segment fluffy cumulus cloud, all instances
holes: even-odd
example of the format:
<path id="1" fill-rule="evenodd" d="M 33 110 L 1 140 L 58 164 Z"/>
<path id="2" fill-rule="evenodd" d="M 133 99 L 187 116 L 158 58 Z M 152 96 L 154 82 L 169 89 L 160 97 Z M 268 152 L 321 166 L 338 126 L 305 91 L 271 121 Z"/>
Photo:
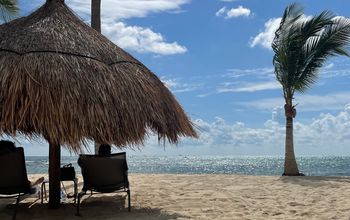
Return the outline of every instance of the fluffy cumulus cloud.
<path id="1" fill-rule="evenodd" d="M 250 46 L 253 47 L 257 46 L 258 45 L 262 46 L 264 48 L 272 50 L 271 45 L 275 35 L 275 32 L 278 28 L 281 21 L 281 18 L 272 18 L 267 21 L 264 26 L 265 26 L 265 29 L 257 35 L 251 39 Z"/>
<path id="2" fill-rule="evenodd" d="M 272 114 L 272 119 L 266 121 L 262 127 L 258 128 L 253 128 L 246 125 L 242 122 L 229 123 L 218 116 L 213 122 L 198 119 L 193 122 L 196 124 L 200 138 L 196 140 L 190 139 L 183 140 L 179 149 L 174 150 L 166 148 L 167 153 L 176 152 L 180 153 L 191 152 L 198 154 L 214 153 L 219 154 L 264 155 L 262 154 L 277 155 L 275 154 L 283 155 L 284 150 L 285 130 L 283 111 L 279 108 L 274 110 Z M 321 114 L 310 122 L 306 123 L 298 122 L 297 118 L 294 124 L 294 138 L 297 155 L 350 155 L 350 131 L 350 105 L 346 105 L 344 109 L 335 114 L 328 114 L 330 113 Z M 153 140 L 148 143 L 150 147 L 156 149 L 159 145 Z"/>
<path id="3" fill-rule="evenodd" d="M 141 53 L 154 53 L 162 55 L 168 55 L 185 53 L 188 49 L 186 47 L 182 46 L 176 42 L 171 43 L 167 43 L 164 38 L 160 33 L 155 33 L 149 28 L 145 28 L 137 26 L 128 26 L 122 22 L 112 23 L 113 24 L 104 23 L 102 26 L 103 33 L 111 40 L 121 47 L 125 49 L 134 50 Z"/>
<path id="4" fill-rule="evenodd" d="M 272 117 L 259 127 L 251 127 L 242 122 L 229 123 L 223 118 L 217 117 L 211 122 L 201 119 L 197 119 L 193 121 L 200 137 L 197 139 L 184 138 L 176 147 L 171 146 L 165 142 L 159 142 L 155 135 L 150 135 L 150 137 L 146 142 L 144 148 L 140 146 L 141 152 L 137 150 L 133 151 L 128 151 L 128 154 L 161 155 L 177 155 L 181 154 L 188 155 L 278 155 L 282 156 L 284 152 L 285 126 L 284 117 L 282 108 L 275 108 L 272 112 Z M 334 114 L 324 113 L 306 123 L 299 122 L 297 117 L 294 124 L 294 139 L 296 155 L 350 155 L 350 104 L 347 104 L 343 109 Z M 47 143 L 43 142 L 29 141 L 19 137 L 17 140 L 17 145 L 21 145 L 25 147 L 26 155 L 47 155 L 48 148 Z M 65 151 L 62 153 L 67 156 L 68 152 Z M 90 149 L 93 149 L 92 144 Z"/>
<path id="5" fill-rule="evenodd" d="M 231 18 L 244 17 L 249 17 L 251 14 L 251 10 L 242 6 L 238 6 L 237 8 L 228 9 L 227 7 L 224 7 L 220 9 L 216 12 L 216 16 L 221 17 L 219 16 L 223 16 L 227 19 Z"/>
<path id="6" fill-rule="evenodd" d="M 186 52 L 187 48 L 174 41 L 175 42 L 168 42 L 163 35 L 147 27 L 134 26 L 130 26 L 124 21 L 130 18 L 141 17 L 145 17 L 151 14 L 158 13 L 163 13 L 167 12 L 172 13 L 177 13 L 182 11 L 181 6 L 190 2 L 192 0 L 149 0 L 145 1 L 135 0 L 103 0 L 101 4 L 102 28 L 102 33 L 115 43 L 125 49 L 142 53 L 152 53 L 158 55 L 166 55 L 181 54 Z M 67 5 L 73 9 L 85 22 L 90 23 L 91 1 L 83 0 L 66 0 Z M 20 6 L 27 8 L 31 11 L 43 4 L 46 0 L 33 0 L 30 4 L 26 2 L 20 2 Z"/>
<path id="7" fill-rule="evenodd" d="M 276 18 L 272 18 L 267 21 L 264 25 L 264 30 L 254 37 L 251 38 L 250 45 L 252 47 L 254 47 L 258 45 L 262 46 L 262 47 L 267 49 L 272 50 L 272 49 L 271 45 L 275 35 L 275 31 L 277 30 L 280 24 L 282 18 L 280 17 Z M 301 17 L 301 21 L 305 21 L 310 19 L 314 16 L 304 15 Z M 337 17 L 340 18 L 344 18 L 342 17 Z"/>
<path id="8" fill-rule="evenodd" d="M 145 17 L 153 13 L 176 12 L 181 11 L 181 6 L 190 2 L 190 0 L 149 0 L 147 1 L 131 0 L 126 1 L 122 0 L 104 0 L 101 5 L 102 27 L 102 32 L 111 40 L 122 48 L 143 53 L 152 53 L 160 55 L 166 55 L 181 54 L 186 52 L 187 48 L 174 41 L 175 42 L 168 42 L 163 35 L 147 27 L 133 26 L 129 26 L 125 21 L 126 19 L 138 17 Z M 88 22 L 90 19 L 91 1 L 81 0 L 67 0 L 67 4 L 85 20 Z"/>
<path id="9" fill-rule="evenodd" d="M 217 117 L 214 122 L 210 123 L 199 119 L 194 122 L 199 128 L 200 137 L 197 141 L 197 144 L 204 145 L 213 146 L 218 145 L 235 146 L 239 146 L 258 145 L 262 146 L 268 143 L 273 143 L 277 137 L 272 134 L 278 130 L 284 131 L 282 127 L 282 129 L 274 123 L 266 123 L 263 128 L 250 128 L 242 122 L 238 122 L 231 124 L 227 123 L 223 118 Z"/>
<path id="10" fill-rule="evenodd" d="M 243 17 L 247 17 L 251 15 L 251 13 L 250 9 L 242 7 L 242 6 L 237 7 L 239 8 L 233 8 L 228 11 L 227 12 L 227 18 L 233 18 L 243 16 Z"/>

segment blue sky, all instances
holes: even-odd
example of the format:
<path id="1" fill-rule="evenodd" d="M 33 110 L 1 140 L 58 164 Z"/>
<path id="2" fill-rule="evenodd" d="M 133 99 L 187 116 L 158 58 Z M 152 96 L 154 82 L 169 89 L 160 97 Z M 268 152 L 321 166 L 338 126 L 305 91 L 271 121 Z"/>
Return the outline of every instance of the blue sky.
<path id="1" fill-rule="evenodd" d="M 173 92 L 188 114 L 200 129 L 200 138 L 196 140 L 184 139 L 177 147 L 169 146 L 159 146 L 155 138 L 151 136 L 142 151 L 129 151 L 133 154 L 152 154 L 171 155 L 184 154 L 199 155 L 203 154 L 234 155 L 283 155 L 284 143 L 284 119 L 282 110 L 283 102 L 281 89 L 274 77 L 272 62 L 273 53 L 269 45 L 284 9 L 292 1 L 278 0 L 150 0 L 145 1 L 131 0 L 102 0 L 102 26 L 103 34 L 149 67 Z M 320 72 L 320 77 L 315 86 L 304 94 L 296 94 L 296 98 L 298 114 L 295 123 L 295 146 L 297 155 L 350 155 L 350 104 L 349 78 L 350 74 L 350 58 L 335 58 L 330 60 Z M 350 17 L 350 2 L 343 0 L 323 1 L 315 0 L 299 1 L 305 8 L 306 16 L 317 14 L 324 10 L 331 10 L 335 15 Z M 67 5 L 71 7 L 86 23 L 90 23 L 90 0 L 66 0 Z M 28 155 L 47 155 L 47 146 L 45 142 L 29 141 L 19 138 L 19 144 L 24 145 Z M 41 5 L 45 0 L 18 0 L 22 15 L 27 15 Z"/>

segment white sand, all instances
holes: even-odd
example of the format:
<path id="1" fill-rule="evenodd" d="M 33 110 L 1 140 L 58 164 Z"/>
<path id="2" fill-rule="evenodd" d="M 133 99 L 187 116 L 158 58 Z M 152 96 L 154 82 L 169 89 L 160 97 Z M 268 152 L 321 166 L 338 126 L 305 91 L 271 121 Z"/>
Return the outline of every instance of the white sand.
<path id="1" fill-rule="evenodd" d="M 43 206 L 34 198 L 29 198 L 21 202 L 17 219 L 150 219 L 274 219 L 344 219 L 349 220 L 350 214 L 350 177 L 282 177 L 260 176 L 214 175 L 167 175 L 133 174 L 130 179 L 132 197 L 132 211 L 127 213 L 125 193 L 114 197 L 110 194 L 104 194 L 104 197 L 94 196 L 83 200 L 81 211 L 83 218 L 75 216 L 75 206 L 71 203 L 64 204 L 59 210 L 48 210 L 46 202 Z M 5 205 L 14 200 L 0 200 L 0 220 L 11 219 L 13 205 Z M 32 179 L 41 175 L 31 175 Z"/>

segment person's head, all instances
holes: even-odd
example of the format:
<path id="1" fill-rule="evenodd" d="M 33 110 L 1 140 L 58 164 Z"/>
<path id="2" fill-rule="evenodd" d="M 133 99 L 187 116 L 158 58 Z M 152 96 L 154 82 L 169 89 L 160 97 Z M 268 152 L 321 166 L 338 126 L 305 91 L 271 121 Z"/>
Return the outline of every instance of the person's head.
<path id="1" fill-rule="evenodd" d="M 108 144 L 101 144 L 99 148 L 98 154 L 101 155 L 110 155 L 111 153 L 111 146 Z"/>
<path id="2" fill-rule="evenodd" d="M 7 140 L 0 140 L 0 154 L 7 153 L 14 151 L 16 148 L 15 144 L 13 144 L 15 143 Z"/>

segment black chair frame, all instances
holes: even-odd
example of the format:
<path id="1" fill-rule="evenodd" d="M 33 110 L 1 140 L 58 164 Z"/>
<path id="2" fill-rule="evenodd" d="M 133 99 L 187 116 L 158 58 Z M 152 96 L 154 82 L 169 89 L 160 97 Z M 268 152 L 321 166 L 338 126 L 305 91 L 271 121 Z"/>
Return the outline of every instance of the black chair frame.
<path id="1" fill-rule="evenodd" d="M 16 202 L 13 215 L 12 218 L 14 220 L 16 219 L 17 211 L 19 205 L 20 197 L 25 195 L 28 193 L 19 193 L 15 195 L 10 195 L 6 196 L 0 195 L 0 199 L 7 199 L 16 198 Z"/>
<path id="2" fill-rule="evenodd" d="M 98 192 L 91 190 L 86 190 L 88 191 L 83 191 L 78 194 L 77 199 L 77 211 L 76 215 L 78 216 L 82 216 L 80 214 L 80 206 L 82 197 L 88 194 L 87 192 L 90 191 L 90 196 L 92 196 L 94 194 L 103 194 L 105 193 Z M 116 193 L 121 192 L 121 193 L 126 192 L 128 197 L 128 212 L 131 212 L 131 196 L 130 189 L 128 188 L 126 188 L 122 190 L 115 191 L 112 193 Z"/>
<path id="3" fill-rule="evenodd" d="M 14 212 L 12 218 L 13 220 L 16 219 L 17 211 L 19 205 L 20 197 L 31 193 L 30 183 L 28 180 L 26 168 L 25 164 L 24 151 L 23 147 L 19 147 L 14 149 L 14 150 L 10 152 L 2 153 L 0 156 L 4 160 L 2 165 L 7 167 L 1 167 L 2 171 L 6 170 L 8 172 L 12 174 L 19 175 L 16 177 L 21 177 L 21 180 L 16 181 L 15 186 L 7 185 L 8 183 L 1 187 L 0 188 L 0 199 L 7 199 L 16 198 L 16 202 Z M 7 164 L 12 164 L 13 166 L 8 167 Z M 6 178 L 6 175 L 4 175 L 3 178 Z M 14 168 L 16 170 L 10 170 Z M 9 158 L 6 157 L 11 157 Z"/>
<path id="4" fill-rule="evenodd" d="M 84 182 L 82 192 L 78 193 L 77 200 L 77 211 L 76 215 L 80 217 L 80 207 L 81 201 L 83 196 L 87 195 L 87 192 L 90 191 L 90 195 L 96 194 L 113 193 L 127 193 L 128 201 L 128 211 L 131 212 L 131 195 L 129 183 L 128 178 L 128 174 L 127 170 L 128 170 L 126 158 L 126 152 L 119 153 L 113 154 L 107 156 L 95 155 L 80 155 L 79 160 L 78 158 L 78 163 L 81 168 L 81 172 L 83 176 Z M 119 169 L 119 174 L 121 179 L 117 182 L 115 182 L 111 185 L 96 185 L 96 183 L 88 182 L 92 177 L 88 169 L 85 165 L 89 163 L 85 161 L 90 159 L 99 158 L 99 163 L 110 160 L 111 161 L 115 160 L 119 161 L 116 165 L 120 165 L 120 167 L 114 167 Z M 107 176 L 109 173 L 105 171 L 105 169 L 98 170 Z M 113 167 L 111 167 L 111 171 L 113 172 Z M 101 162 L 101 158 L 103 159 Z"/>

